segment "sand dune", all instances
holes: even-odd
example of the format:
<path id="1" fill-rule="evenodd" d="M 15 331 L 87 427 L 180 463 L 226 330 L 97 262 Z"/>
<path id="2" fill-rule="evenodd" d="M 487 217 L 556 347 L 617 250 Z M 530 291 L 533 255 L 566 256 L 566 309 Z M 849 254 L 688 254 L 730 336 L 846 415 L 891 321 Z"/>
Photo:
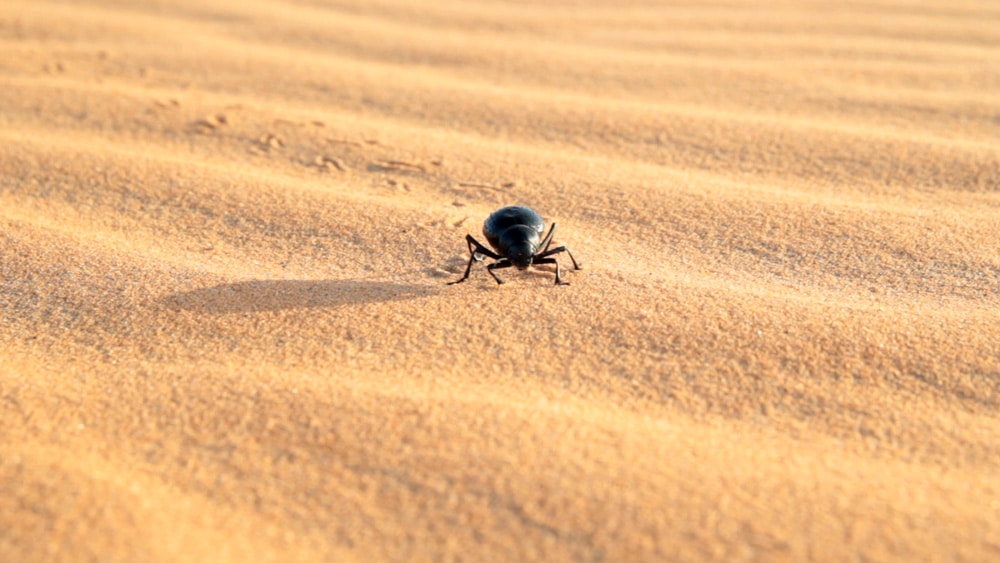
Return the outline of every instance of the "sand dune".
<path id="1" fill-rule="evenodd" d="M 1000 10 L 992 2 L 594 2 L 269 0 L 233 1 L 9 1 L 0 17 L 0 192 L 0 560 L 831 560 L 991 560 L 1000 548 Z M 585 267 L 562 273 L 571 286 L 554 287 L 552 270 L 503 271 L 508 283 L 498 287 L 480 264 L 466 284 L 448 286 L 469 260 L 464 241 L 494 209 L 509 203 L 537 208 Z"/>

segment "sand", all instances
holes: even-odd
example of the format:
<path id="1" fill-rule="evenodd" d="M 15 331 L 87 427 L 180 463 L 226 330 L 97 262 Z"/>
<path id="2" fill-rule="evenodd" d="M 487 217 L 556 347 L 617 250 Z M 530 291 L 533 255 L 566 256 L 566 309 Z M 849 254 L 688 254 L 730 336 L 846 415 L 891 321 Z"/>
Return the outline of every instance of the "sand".
<path id="1" fill-rule="evenodd" d="M 0 11 L 0 561 L 331 561 L 992 560 L 1000 547 L 1000 11 L 992 1 L 720 2 L 627 0 L 547 3 L 475 0 L 92 0 L 11 0 Z M 502 271 L 502 287 L 477 263 L 468 282 L 452 286 L 467 263 L 466 233 L 479 237 L 488 213 L 510 203 L 533 206 L 583 265 L 578 272 L 560 255 L 566 286 L 555 286 L 552 267 Z"/>

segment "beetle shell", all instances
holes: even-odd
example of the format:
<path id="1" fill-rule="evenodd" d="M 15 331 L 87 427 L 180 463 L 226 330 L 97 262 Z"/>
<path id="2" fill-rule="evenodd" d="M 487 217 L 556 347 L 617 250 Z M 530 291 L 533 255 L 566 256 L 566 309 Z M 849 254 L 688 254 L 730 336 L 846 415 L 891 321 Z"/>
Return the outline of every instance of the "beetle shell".
<path id="1" fill-rule="evenodd" d="M 536 247 L 541 234 L 544 230 L 544 223 L 542 217 L 532 209 L 524 206 L 508 206 L 493 212 L 484 223 L 483 232 L 489 243 L 494 249 L 503 255 L 507 255 L 512 238 L 527 242 L 526 237 L 532 238 Z M 504 236 L 507 231 L 516 226 L 526 227 L 530 230 L 528 233 L 514 232 L 509 233 L 516 236 Z M 532 237 L 530 231 L 535 233 Z"/>
<path id="2" fill-rule="evenodd" d="M 470 234 L 465 235 L 470 255 L 464 275 L 459 279 L 449 282 L 450 285 L 461 283 L 468 279 L 474 263 L 488 257 L 497 261 L 486 266 L 488 272 L 499 285 L 504 283 L 494 270 L 513 266 L 520 270 L 525 270 L 534 264 L 555 265 L 555 284 L 567 286 L 569 282 L 561 281 L 559 262 L 552 256 L 565 252 L 573 262 L 574 269 L 579 270 L 579 265 L 565 246 L 549 249 L 557 224 L 552 224 L 547 235 L 542 239 L 544 224 L 541 216 L 532 209 L 521 206 L 508 206 L 493 212 L 484 223 L 483 233 L 494 250 L 488 249 Z"/>

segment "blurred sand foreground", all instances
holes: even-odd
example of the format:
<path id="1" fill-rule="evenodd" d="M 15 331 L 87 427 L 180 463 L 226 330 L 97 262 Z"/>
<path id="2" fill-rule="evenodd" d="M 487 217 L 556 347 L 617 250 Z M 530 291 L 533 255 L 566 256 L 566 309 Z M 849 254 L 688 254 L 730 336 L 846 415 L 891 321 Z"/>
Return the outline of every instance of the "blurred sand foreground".
<path id="1" fill-rule="evenodd" d="M 989 560 L 1000 551 L 1000 8 L 994 1 L 767 2 L 611 1 L 540 3 L 492 0 L 94 0 L 6 0 L 0 17 L 0 561 L 736 560 Z M 508 283 L 498 288 L 480 263 L 467 283 L 450 287 L 468 260 L 464 239 L 496 208 L 514 202 L 536 207 L 585 267 L 554 288 L 552 270 L 502 272 Z"/>

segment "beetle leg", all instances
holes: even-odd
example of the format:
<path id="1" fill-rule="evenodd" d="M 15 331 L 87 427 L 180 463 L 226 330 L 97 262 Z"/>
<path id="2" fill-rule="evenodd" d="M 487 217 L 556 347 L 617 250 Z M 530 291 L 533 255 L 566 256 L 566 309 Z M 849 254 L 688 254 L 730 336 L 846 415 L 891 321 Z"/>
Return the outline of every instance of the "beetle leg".
<path id="1" fill-rule="evenodd" d="M 546 258 L 555 254 L 566 252 L 570 257 L 574 267 L 577 270 L 581 269 L 577 262 L 569 250 L 565 246 L 561 246 L 554 249 L 548 250 L 538 254 L 535 261 L 537 264 L 537 258 Z"/>
<path id="2" fill-rule="evenodd" d="M 487 266 L 487 270 L 497 282 L 499 286 L 499 284 L 505 283 L 502 279 L 497 276 L 493 270 L 498 269 L 506 268 L 512 266 L 512 263 L 508 259 L 504 258 L 497 262 L 491 264 Z"/>
<path id="3" fill-rule="evenodd" d="M 548 248 L 551 243 L 554 232 L 556 227 L 556 223 L 553 223 L 544 239 L 540 243 L 538 247 L 542 249 L 539 254 L 544 255 L 548 250 Z"/>
<path id="4" fill-rule="evenodd" d="M 556 268 L 555 275 L 555 284 L 560 285 L 569 285 L 569 282 L 562 281 L 560 273 L 560 267 L 556 259 L 550 257 L 534 258 L 533 260 L 533 264 L 554 264 Z"/>
<path id="5" fill-rule="evenodd" d="M 469 246 L 470 253 L 477 254 L 492 258 L 498 260 L 502 259 L 503 257 L 490 250 L 477 241 L 472 235 L 467 235 L 466 239 Z M 476 261 L 482 260 L 482 257 L 478 257 Z"/>
<path id="6" fill-rule="evenodd" d="M 468 262 L 466 270 L 464 274 L 460 279 L 452 281 L 447 283 L 447 285 L 452 285 L 464 282 L 469 277 L 471 270 L 472 265 L 475 260 L 476 262 L 476 257 L 475 253 L 472 253 Z"/>
<path id="7" fill-rule="evenodd" d="M 501 259 L 500 256 L 486 248 L 470 235 L 467 235 L 466 239 L 470 254 L 470 258 L 465 272 L 462 278 L 448 283 L 448 285 L 458 284 L 465 281 L 470 275 L 472 264 L 477 261 L 482 261 L 484 256 L 496 259 Z"/>

